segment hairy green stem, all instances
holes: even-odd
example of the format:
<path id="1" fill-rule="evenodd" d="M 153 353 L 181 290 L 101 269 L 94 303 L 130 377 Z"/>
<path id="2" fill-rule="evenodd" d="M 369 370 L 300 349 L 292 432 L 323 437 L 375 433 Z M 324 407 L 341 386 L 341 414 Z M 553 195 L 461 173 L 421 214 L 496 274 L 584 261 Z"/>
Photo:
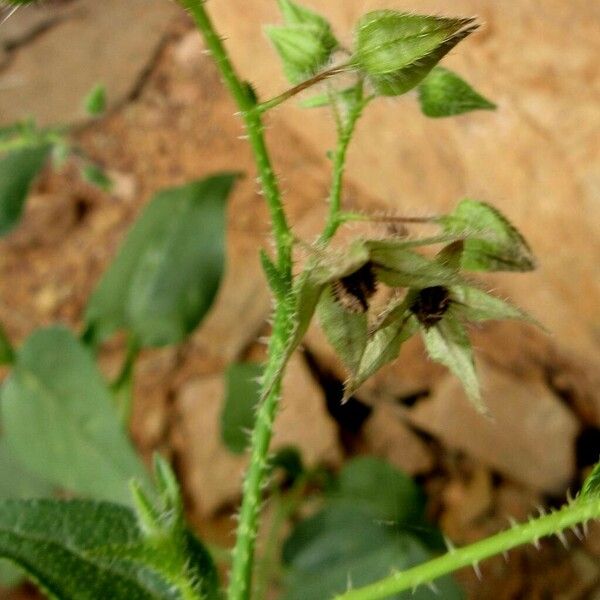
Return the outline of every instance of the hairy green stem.
<path id="1" fill-rule="evenodd" d="M 263 102 L 258 105 L 259 112 L 265 112 L 279 105 L 309 88 L 336 75 L 346 72 L 350 66 L 348 62 L 347 64 L 339 65 L 318 73 L 313 77 L 304 81 L 273 98 Z"/>
<path id="2" fill-rule="evenodd" d="M 127 342 L 126 354 L 120 372 L 110 386 L 114 396 L 120 418 L 123 425 L 127 427 L 131 418 L 131 414 L 133 405 L 133 378 L 135 363 L 140 351 L 140 345 L 134 335 L 131 334 Z"/>
<path id="3" fill-rule="evenodd" d="M 338 134 L 338 141 L 333 160 L 333 179 L 329 199 L 329 210 L 326 224 L 320 241 L 326 243 L 334 236 L 337 230 L 342 223 L 340 219 L 342 188 L 343 190 L 343 179 L 349 145 L 355 130 L 358 121 L 370 99 L 362 99 L 362 85 L 357 86 L 357 98 L 353 103 L 345 119 L 345 122 L 341 124 Z"/>
<path id="4" fill-rule="evenodd" d="M 477 567 L 478 563 L 487 558 L 504 553 L 518 546 L 529 543 L 536 544 L 543 537 L 560 534 L 565 530 L 594 519 L 600 518 L 600 500 L 581 499 L 557 511 L 524 524 L 514 526 L 510 529 L 465 547 L 450 551 L 442 556 L 402 572 L 396 573 L 373 584 L 338 595 L 334 600 L 376 600 L 385 598 L 398 593 L 432 583 L 436 579 L 467 566 Z"/>
<path id="5" fill-rule="evenodd" d="M 292 238 L 281 200 L 281 194 L 265 143 L 264 128 L 254 93 L 250 85 L 242 80 L 237 74 L 221 39 L 216 32 L 204 5 L 205 0 L 179 0 L 180 4 L 189 11 L 205 41 L 206 45 L 217 65 L 225 83 L 240 110 L 254 155 L 262 188 L 270 213 L 277 251 L 278 265 L 282 273 L 291 278 L 291 266 Z"/>
<path id="6" fill-rule="evenodd" d="M 256 420 L 251 439 L 250 462 L 243 486 L 243 496 L 233 557 L 228 594 L 229 600 L 246 600 L 250 598 L 255 547 L 263 488 L 268 467 L 267 462 L 274 421 L 279 405 L 281 390 L 282 370 L 278 366 L 293 327 L 293 311 L 287 298 L 276 299 L 273 331 L 270 342 L 261 395 L 265 397 L 258 408 Z M 182 5 L 189 10 L 213 57 L 229 90 L 236 102 L 242 116 L 254 155 L 262 188 L 270 213 L 279 269 L 282 275 L 291 287 L 292 255 L 293 238 L 282 206 L 281 195 L 269 156 L 264 137 L 264 129 L 255 94 L 250 85 L 242 81 L 236 73 L 223 44 L 217 34 L 205 9 L 204 0 L 179 0 Z"/>
<path id="7" fill-rule="evenodd" d="M 250 597 L 255 547 L 263 489 L 268 468 L 268 454 L 273 430 L 273 426 L 279 405 L 283 371 L 279 364 L 281 356 L 285 353 L 289 337 L 292 332 L 292 323 L 293 311 L 287 303 L 279 302 L 276 308 L 273 327 L 273 333 L 270 339 L 267 364 L 263 376 L 261 394 L 264 398 L 257 411 L 256 423 L 251 436 L 250 462 L 243 486 L 243 499 L 239 517 L 239 522 L 228 591 L 228 600 L 245 600 Z"/>

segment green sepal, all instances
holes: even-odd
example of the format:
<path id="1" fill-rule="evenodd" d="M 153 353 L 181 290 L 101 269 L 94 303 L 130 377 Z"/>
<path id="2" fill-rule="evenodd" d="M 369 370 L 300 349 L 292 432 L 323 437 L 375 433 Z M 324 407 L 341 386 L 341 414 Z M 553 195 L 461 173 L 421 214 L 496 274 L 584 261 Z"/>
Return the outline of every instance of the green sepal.
<path id="1" fill-rule="evenodd" d="M 478 378 L 476 373 L 471 343 L 466 329 L 452 313 L 450 309 L 439 323 L 427 328 L 421 327 L 422 334 L 428 354 L 432 360 L 446 366 L 462 383 L 469 400 L 473 403 L 478 412 L 485 414 L 487 410 L 482 400 Z"/>
<path id="2" fill-rule="evenodd" d="M 388 324 L 379 328 L 370 336 L 364 351 L 358 368 L 344 384 L 344 400 L 349 399 L 356 391 L 364 383 L 384 366 L 394 361 L 398 358 L 403 343 L 418 331 L 418 323 L 415 317 L 408 313 L 408 303 L 402 300 L 395 313 L 395 318 Z"/>
<path id="3" fill-rule="evenodd" d="M 367 343 L 368 325 L 367 314 L 363 312 L 352 312 L 346 309 L 337 299 L 331 285 L 328 285 L 321 296 L 317 309 L 317 316 L 321 326 L 329 342 L 346 367 L 353 373 L 358 369 Z"/>
<path id="4" fill-rule="evenodd" d="M 472 322 L 479 322 L 491 320 L 503 320 L 508 319 L 521 320 L 538 325 L 543 328 L 536 320 L 524 311 L 501 299 L 480 289 L 470 286 L 455 286 L 451 288 L 451 295 L 453 302 L 453 309 L 455 314 L 465 321 Z"/>
<path id="5" fill-rule="evenodd" d="M 463 236 L 465 240 L 461 264 L 463 269 L 471 271 L 529 271 L 535 268 L 535 259 L 528 244 L 522 235 L 499 210 L 486 203 L 468 199 L 461 201 L 455 210 L 450 214 L 438 219 L 446 233 Z"/>
<path id="6" fill-rule="evenodd" d="M 411 251 L 400 246 L 396 247 L 389 245 L 383 244 L 378 247 L 371 246 L 371 260 L 379 280 L 392 287 L 423 288 L 440 285 L 442 286 L 457 285 L 465 282 L 453 267 L 442 262 L 429 259 L 420 254 Z"/>
<path id="7" fill-rule="evenodd" d="M 326 65 L 334 51 L 339 45 L 332 32 L 331 27 L 327 20 L 320 15 L 289 0 L 278 0 L 286 25 L 266 27 L 266 32 L 281 58 L 286 76 L 291 83 L 298 83 L 317 73 L 322 67 Z"/>
<path id="8" fill-rule="evenodd" d="M 455 73 L 445 68 L 439 66 L 434 68 L 418 87 L 420 105 L 423 113 L 428 117 L 437 118 L 458 115 L 477 110 L 496 110 L 496 105 L 488 100 L 477 92 L 466 82 Z"/>
<path id="9" fill-rule="evenodd" d="M 352 62 L 367 75 L 378 95 L 393 96 L 404 94 L 418 85 L 447 53 L 478 27 L 472 18 L 446 18 L 413 14 L 389 10 L 378 10 L 366 14 L 358 23 L 356 35 L 356 47 Z"/>

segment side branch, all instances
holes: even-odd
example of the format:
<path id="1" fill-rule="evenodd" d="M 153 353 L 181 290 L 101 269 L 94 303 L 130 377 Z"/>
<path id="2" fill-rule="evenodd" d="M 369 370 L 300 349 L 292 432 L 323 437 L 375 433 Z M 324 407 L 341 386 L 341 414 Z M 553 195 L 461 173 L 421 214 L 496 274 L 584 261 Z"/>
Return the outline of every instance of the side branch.
<path id="1" fill-rule="evenodd" d="M 373 584 L 338 595 L 334 600 L 380 600 L 398 593 L 432 583 L 435 579 L 453 572 L 461 568 L 470 566 L 477 567 L 479 562 L 496 555 L 504 553 L 518 546 L 529 543 L 537 544 L 541 538 L 553 535 L 561 535 L 564 530 L 575 527 L 590 520 L 600 518 L 600 500 L 578 500 L 558 511 L 530 521 L 465 547 L 451 551 L 440 557 L 402 572 L 396 573 Z"/>

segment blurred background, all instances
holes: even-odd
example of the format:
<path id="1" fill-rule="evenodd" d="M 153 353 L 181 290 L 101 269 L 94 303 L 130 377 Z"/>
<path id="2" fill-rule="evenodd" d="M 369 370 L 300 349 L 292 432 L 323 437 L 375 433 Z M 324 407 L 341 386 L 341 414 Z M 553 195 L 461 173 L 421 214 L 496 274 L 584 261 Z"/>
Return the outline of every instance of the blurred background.
<path id="1" fill-rule="evenodd" d="M 428 361 L 418 340 L 410 341 L 397 363 L 379 373 L 343 408 L 339 404 L 344 371 L 315 327 L 290 367 L 274 446 L 296 445 L 307 463 L 337 467 L 356 454 L 376 454 L 419 480 L 428 495 L 428 514 L 458 546 L 504 528 L 509 516 L 521 521 L 539 506 L 558 506 L 600 456 L 600 4 L 589 0 L 438 1 L 304 0 L 330 19 L 340 39 L 351 45 L 353 23 L 367 10 L 384 7 L 435 14 L 477 15 L 485 25 L 444 60 L 499 108 L 436 121 L 423 118 L 413 95 L 375 101 L 366 112 L 350 151 L 344 200 L 349 207 L 419 216 L 450 210 L 463 196 L 497 205 L 524 233 L 540 262 L 534 274 L 488 277 L 488 286 L 530 312 L 548 328 L 549 335 L 521 323 L 488 324 L 473 332 L 485 398 L 495 420 L 483 420 L 467 403 L 457 381 Z M 182 346 L 144 352 L 137 365 L 132 438 L 145 459 L 157 449 L 174 460 L 186 494 L 191 519 L 206 538 L 225 547 L 233 543 L 231 513 L 239 500 L 239 483 L 245 460 L 226 451 L 219 434 L 224 369 L 234 360 L 262 357 L 261 337 L 267 333 L 270 302 L 258 260 L 259 247 L 269 248 L 267 216 L 254 182 L 253 165 L 235 110 L 186 15 L 170 0 L 55 0 L 20 9 L 0 26 L 0 127 L 31 116 L 42 125 L 70 124 L 77 142 L 115 181 L 109 194 L 81 182 L 70 162 L 58 171 L 46 170 L 36 183 L 19 226 L 0 241 L 0 320 L 16 345 L 39 326 L 60 322 L 79 329 L 86 300 L 139 211 L 157 190 L 228 168 L 248 172 L 229 204 L 226 278 L 212 313 L 198 331 Z M 470 570 L 458 574 L 469 599 L 600 599 L 600 527 L 580 543 L 573 535 L 566 550 L 557 539 L 482 564 L 482 581 Z M 302 239 L 312 240 L 322 224 L 330 172 L 326 152 L 334 143 L 334 128 L 327 110 L 303 110 L 292 101 L 268 115 L 268 136 L 294 228 Z M 275 0 L 213 1 L 208 5 L 239 69 L 265 99 L 287 88 L 278 60 L 260 26 L 280 21 Z M 103 118 L 90 120 L 82 110 L 82 99 L 97 82 L 106 86 L 110 109 Z M 102 350 L 102 367 L 108 375 L 116 373 L 124 351 L 118 339 Z M 31 590 L 0 592 L 2 598 L 31 597 Z"/>

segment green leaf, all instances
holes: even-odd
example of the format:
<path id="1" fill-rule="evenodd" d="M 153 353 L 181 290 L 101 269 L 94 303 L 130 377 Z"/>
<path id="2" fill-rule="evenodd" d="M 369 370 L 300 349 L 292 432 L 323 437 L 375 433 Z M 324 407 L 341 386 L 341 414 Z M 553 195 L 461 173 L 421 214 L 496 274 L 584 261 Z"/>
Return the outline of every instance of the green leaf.
<path id="1" fill-rule="evenodd" d="M 103 169 L 97 165 L 93 164 L 86 164 L 81 171 L 82 176 L 84 180 L 93 185 L 106 192 L 110 192 L 113 186 L 113 182 Z"/>
<path id="2" fill-rule="evenodd" d="M 117 330 L 126 329 L 132 332 L 142 346 L 159 346 L 178 343 L 197 327 L 210 308 L 220 285 L 224 264 L 225 204 L 235 179 L 235 174 L 224 173 L 177 188 L 162 191 L 151 201 L 128 234 L 115 260 L 103 277 L 91 298 L 86 311 L 87 327 L 94 341 L 98 343 Z"/>
<path id="3" fill-rule="evenodd" d="M 135 514 L 129 509 L 115 504 L 77 500 L 68 501 L 40 500 L 9 500 L 0 502 L 0 556 L 8 558 L 25 570 L 30 578 L 49 596 L 61 600 L 96 600 L 100 599 L 123 600 L 183 600 L 181 590 L 173 586 L 154 566 L 150 549 L 145 556 L 128 555 L 127 549 L 144 546 L 147 541 L 137 524 Z M 201 545 L 195 538 L 190 546 L 185 546 L 186 540 L 179 540 L 189 557 L 189 571 L 201 575 L 207 600 L 217 599 L 218 595 L 214 589 L 215 572 L 211 562 L 206 562 L 206 550 L 199 562 L 195 552 Z"/>
<path id="4" fill-rule="evenodd" d="M 366 456 L 356 458 L 346 464 L 340 472 L 332 493 L 335 499 L 345 499 L 358 505 L 362 505 L 369 508 L 383 521 L 393 521 L 396 526 L 410 530 L 419 531 L 421 523 L 425 522 L 425 497 L 421 490 L 410 477 L 381 459 Z"/>
<path id="5" fill-rule="evenodd" d="M 471 271 L 528 271 L 535 268 L 535 259 L 525 239 L 515 227 L 495 208 L 483 202 L 466 199 L 460 202 L 456 209 L 450 214 L 438 219 L 446 232 L 464 236 L 465 240 L 462 261 L 462 268 Z"/>
<path id="6" fill-rule="evenodd" d="M 233 452 L 239 454 L 243 453 L 249 443 L 249 432 L 253 430 L 255 419 L 255 411 L 259 400 L 260 388 L 258 381 L 263 372 L 263 366 L 255 363 L 236 363 L 229 366 L 225 375 L 226 379 L 226 392 L 221 419 L 221 436 L 226 446 Z"/>
<path id="7" fill-rule="evenodd" d="M 471 86 L 452 71 L 438 66 L 434 68 L 428 76 L 419 84 L 419 98 L 422 111 L 425 115 L 434 118 L 453 116 L 477 110 L 496 110 L 496 105 L 477 93 Z"/>
<path id="8" fill-rule="evenodd" d="M 87 113 L 91 116 L 98 116 L 105 112 L 107 104 L 106 91 L 105 85 L 97 84 L 89 93 L 85 99 L 84 106 Z"/>
<path id="9" fill-rule="evenodd" d="M 424 518 L 424 496 L 412 480 L 380 460 L 371 458 L 360 458 L 351 462 L 343 469 L 322 510 L 297 524 L 284 545 L 283 558 L 288 568 L 284 596 L 284 600 L 327 600 L 347 590 L 349 585 L 357 587 L 371 583 L 387 575 L 393 570 L 403 570 L 432 558 L 431 548 L 440 548 L 441 536 Z M 417 598 L 421 600 L 440 597 L 449 600 L 462 598 L 460 591 L 449 577 L 439 581 L 439 595 L 425 587 L 393 597 L 401 599 Z"/>
<path id="10" fill-rule="evenodd" d="M 382 244 L 376 248 L 372 243 L 370 256 L 379 280 L 388 285 L 394 287 L 422 288 L 440 285 L 455 285 L 465 282 L 452 266 L 442 261 L 432 260 L 402 247 Z"/>
<path id="11" fill-rule="evenodd" d="M 476 322 L 491 320 L 516 319 L 536 323 L 534 319 L 525 312 L 503 300 L 475 287 L 467 286 L 456 286 L 452 288 L 452 300 L 455 302 L 454 307 L 454 313 L 467 321 Z"/>
<path id="12" fill-rule="evenodd" d="M 580 498 L 585 499 L 597 499 L 600 495 L 600 461 L 593 469 L 586 479 L 584 483 L 581 491 Z"/>
<path id="13" fill-rule="evenodd" d="M 33 333 L 18 351 L 14 367 L 3 387 L 1 409 L 6 438 L 15 456 L 33 474 L 44 479 L 58 487 L 81 495 L 124 502 L 129 502 L 128 483 L 133 476 L 146 480 L 146 471 L 134 451 L 120 423 L 109 391 L 89 351 L 64 327 L 52 327 Z"/>
<path id="14" fill-rule="evenodd" d="M 2 325 L 0 323 L 0 365 L 9 364 L 14 360 L 14 351 L 9 339 Z"/>
<path id="15" fill-rule="evenodd" d="M 114 505 L 79 501 L 23 500 L 0 501 L 0 555 L 18 564 L 37 585 L 51 597 L 61 600 L 91 600 L 97 598 L 143 600 L 157 599 L 154 590 L 144 582 L 145 574 L 139 569 L 120 563 L 109 570 L 107 558 L 102 561 L 87 556 L 89 550 L 107 543 L 127 543 L 138 537 L 133 513 L 128 509 Z"/>
<path id="16" fill-rule="evenodd" d="M 39 498 L 46 497 L 52 494 L 54 487 L 49 484 L 45 478 L 39 477 L 31 473 L 21 464 L 8 444 L 6 437 L 4 435 L 0 437 L 0 472 L 2 476 L 0 479 L 0 498 Z"/>
<path id="17" fill-rule="evenodd" d="M 320 299 L 317 309 L 317 315 L 326 336 L 336 353 L 351 372 L 355 372 L 359 367 L 367 342 L 368 321 L 366 312 L 352 312 L 345 308 L 336 297 L 331 286 L 327 286 Z"/>
<path id="18" fill-rule="evenodd" d="M 273 26 L 266 28 L 266 32 L 283 62 L 284 71 L 289 81 L 293 83 L 298 83 L 310 77 L 320 70 L 329 60 L 333 52 L 339 45 L 332 32 L 331 27 L 327 20 L 320 15 L 289 0 L 278 0 L 285 22 L 285 26 Z"/>
<path id="19" fill-rule="evenodd" d="M 440 60 L 462 40 L 478 27 L 471 18 L 446 18 L 405 13 L 391 10 L 378 10 L 366 14 L 358 23 L 356 35 L 356 47 L 353 59 L 354 64 L 368 76 L 378 95 L 397 96 L 407 92 L 419 84 Z"/>
<path id="20" fill-rule="evenodd" d="M 422 333 L 427 351 L 431 359 L 445 366 L 456 376 L 461 380 L 468 397 L 478 411 L 485 414 L 487 410 L 482 400 L 478 378 L 476 373 L 471 344 L 466 329 L 449 311 L 439 323 L 428 328 L 423 328 Z"/>
<path id="21" fill-rule="evenodd" d="M 53 493 L 53 487 L 44 480 L 32 474 L 21 465 L 7 444 L 5 437 L 0 437 L 0 472 L 2 476 L 0 480 L 0 499 L 11 498 L 41 498 L 49 496 Z M 0 560 L 0 585 L 7 588 L 16 586 L 23 578 L 21 571 L 8 561 Z"/>
<path id="22" fill-rule="evenodd" d="M 51 147 L 45 145 L 24 148 L 10 153 L 0 160 L 0 235 L 4 235 L 14 227 L 21 216 L 26 198 L 34 179 L 44 166 Z"/>

